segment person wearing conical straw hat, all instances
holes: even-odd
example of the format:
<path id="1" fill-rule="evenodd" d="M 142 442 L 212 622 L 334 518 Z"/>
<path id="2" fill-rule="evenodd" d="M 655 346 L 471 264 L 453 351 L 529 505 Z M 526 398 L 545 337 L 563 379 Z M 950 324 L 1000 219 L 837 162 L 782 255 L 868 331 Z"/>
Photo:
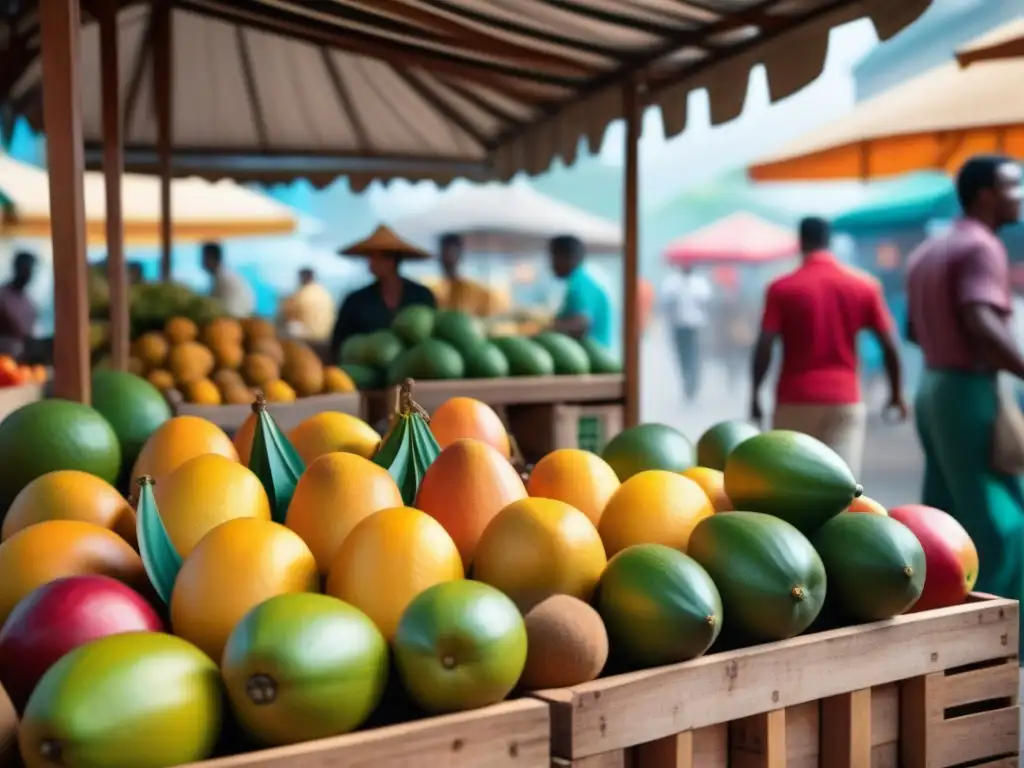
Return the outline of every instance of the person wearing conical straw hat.
<path id="1" fill-rule="evenodd" d="M 368 259 L 369 269 L 375 280 L 371 284 L 348 295 L 340 307 L 333 331 L 331 348 L 336 357 L 345 340 L 354 335 L 370 333 L 389 328 L 396 314 L 404 308 L 415 305 L 437 306 L 432 292 L 426 286 L 400 276 L 400 263 L 406 260 L 426 260 L 431 258 L 428 253 L 398 237 L 390 228 L 381 225 L 370 236 L 338 251 L 343 255 Z"/>

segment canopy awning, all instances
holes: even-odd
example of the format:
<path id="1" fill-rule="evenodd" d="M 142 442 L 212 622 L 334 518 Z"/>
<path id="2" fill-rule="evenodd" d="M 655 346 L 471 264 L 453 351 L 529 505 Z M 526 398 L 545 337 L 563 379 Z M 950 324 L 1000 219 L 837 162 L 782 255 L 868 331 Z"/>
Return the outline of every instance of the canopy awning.
<path id="1" fill-rule="evenodd" d="M 986 35 L 978 38 L 962 49 L 957 52 L 956 57 L 961 66 L 966 67 L 974 63 L 981 61 L 1024 57 L 1024 16 L 999 27 Z"/>
<path id="2" fill-rule="evenodd" d="M 427 0 L 306 2 L 302 0 L 168 0 L 171 10 L 173 167 L 177 173 L 274 181 L 305 177 L 320 185 L 346 173 L 357 190 L 375 179 L 430 177 L 444 182 L 456 177 L 508 179 L 517 172 L 542 173 L 557 156 L 571 163 L 583 138 L 596 150 L 609 123 L 623 116 L 622 84 L 637 78 L 644 103 L 660 106 L 667 136 L 684 130 L 688 92 L 707 88 L 713 124 L 735 119 L 742 111 L 752 67 L 765 67 L 772 100 L 783 99 L 816 79 L 825 64 L 830 28 L 867 15 L 885 40 L 923 13 L 932 0 L 530 0 Z M 119 15 L 122 102 L 125 106 L 126 169 L 157 170 L 153 63 L 155 3 L 127 3 Z M 25 114 L 39 126 L 41 78 L 37 15 L 29 14 L 9 27 L 15 37 L 0 68 L 0 85 L 14 114 Z M 87 22 L 82 39 L 82 119 L 91 163 L 96 164 L 102 135 L 98 25 Z"/>
<path id="3" fill-rule="evenodd" d="M 799 249 L 798 240 L 794 233 L 750 213 L 739 212 L 725 217 L 672 242 L 666 249 L 664 256 L 666 262 L 675 265 L 702 263 L 723 264 L 758 264 L 788 258 L 797 254 Z"/>
<path id="4" fill-rule="evenodd" d="M 910 229 L 921 230 L 932 220 L 948 220 L 960 215 L 960 208 L 952 181 L 947 175 L 931 172 L 923 172 L 896 179 L 881 181 L 871 185 L 871 195 L 867 201 L 843 212 L 831 220 L 834 230 L 856 236 L 879 236 Z"/>
<path id="5" fill-rule="evenodd" d="M 542 250 L 549 239 L 558 235 L 576 235 L 593 253 L 620 253 L 622 248 L 622 231 L 619 225 L 538 192 L 524 181 L 508 185 L 493 183 L 478 185 L 460 185 L 446 190 L 437 202 L 419 214 L 394 222 L 395 228 L 408 238 L 433 245 L 436 238 L 445 233 L 458 233 L 468 240 L 467 250 L 514 252 Z"/>
<path id="6" fill-rule="evenodd" d="M 754 180 L 821 180 L 843 178 L 868 179 L 924 170 L 952 173 L 971 155 L 987 152 L 1000 152 L 1019 157 L 1024 155 L 1024 101 L 1021 97 L 1021 85 L 1024 81 L 1024 59 L 983 61 L 963 70 L 954 60 L 903 83 L 855 106 L 846 116 L 800 138 L 748 169 Z"/>
<path id="7" fill-rule="evenodd" d="M 268 197 L 229 181 L 210 182 L 197 178 L 175 179 L 171 186 L 173 218 L 172 237 L 175 242 L 192 242 L 248 236 L 289 235 L 298 228 L 298 216 L 288 207 Z M 49 181 L 47 171 L 0 154 L 0 197 L 3 201 L 3 213 L 0 222 L 0 236 L 50 238 L 50 210 Z M 122 200 L 125 242 L 129 245 L 153 245 L 160 242 L 161 205 L 159 178 L 127 173 L 122 179 Z M 105 182 L 101 172 L 87 172 L 83 178 L 87 233 L 90 244 L 100 244 L 106 241 L 105 222 L 106 215 Z"/>

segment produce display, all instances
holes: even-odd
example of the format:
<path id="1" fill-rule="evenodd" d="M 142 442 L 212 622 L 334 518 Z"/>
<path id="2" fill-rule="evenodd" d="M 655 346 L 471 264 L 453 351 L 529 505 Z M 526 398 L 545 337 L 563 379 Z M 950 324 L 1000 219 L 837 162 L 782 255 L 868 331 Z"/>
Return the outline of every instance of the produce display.
<path id="1" fill-rule="evenodd" d="M 19 364 L 15 359 L 4 354 L 0 359 L 0 388 L 19 386 L 30 384 L 45 384 L 49 379 L 49 374 L 44 366 L 36 365 L 32 366 Z"/>
<path id="2" fill-rule="evenodd" d="M 176 315 L 168 318 L 160 330 L 149 330 L 134 339 L 129 367 L 132 372 L 144 377 L 162 393 L 175 388 L 188 402 L 201 405 L 248 404 L 252 402 L 254 389 L 260 390 L 269 402 L 291 402 L 299 398 L 322 394 L 353 392 L 357 387 L 348 374 L 336 367 L 325 367 L 316 352 L 305 342 L 278 338 L 274 325 L 260 317 L 240 320 L 220 316 L 201 324 L 186 316 Z"/>
<path id="3" fill-rule="evenodd" d="M 413 306 L 400 311 L 394 319 L 390 330 L 352 336 L 344 342 L 338 353 L 342 368 L 359 389 L 373 389 L 401 384 L 407 378 L 430 380 L 494 378 L 517 376 L 577 375 L 592 373 L 619 373 L 622 368 L 604 347 L 591 340 L 578 341 L 563 334 L 551 331 L 540 332 L 532 336 L 498 335 L 488 337 L 485 324 L 473 315 L 454 310 L 436 310 L 423 306 Z"/>
<path id="4" fill-rule="evenodd" d="M 486 404 L 458 397 L 427 415 L 407 382 L 384 436 L 347 414 L 321 413 L 284 434 L 260 397 L 234 441 L 206 419 L 186 416 L 115 426 L 119 415 L 55 400 L 24 406 L 0 426 L 0 457 L 18 469 L 4 475 L 5 518 L 0 526 L 0 684 L 21 717 L 19 747 L 26 768 L 163 768 L 270 746 L 309 741 L 416 717 L 485 707 L 520 693 L 587 682 L 603 675 L 685 661 L 704 654 L 963 602 L 978 575 L 978 554 L 964 530 L 945 512 L 913 504 L 888 511 L 865 497 L 846 465 L 823 443 L 789 431 L 755 432 L 736 424 L 717 425 L 696 444 L 668 425 L 643 425 L 621 432 L 600 456 L 571 448 L 544 456 L 525 481 L 512 466 L 502 423 Z M 14 449 L 7 422 L 24 427 L 18 437 L 50 448 L 48 456 Z M 134 506 L 112 485 L 121 473 L 133 479 Z M 128 398 L 149 396 L 145 387 L 119 382 Z M 126 468 L 121 447 L 141 441 L 133 461 Z M 436 342 L 437 317 L 433 326 L 406 329 Z M 723 469 L 697 464 L 699 455 Z"/>

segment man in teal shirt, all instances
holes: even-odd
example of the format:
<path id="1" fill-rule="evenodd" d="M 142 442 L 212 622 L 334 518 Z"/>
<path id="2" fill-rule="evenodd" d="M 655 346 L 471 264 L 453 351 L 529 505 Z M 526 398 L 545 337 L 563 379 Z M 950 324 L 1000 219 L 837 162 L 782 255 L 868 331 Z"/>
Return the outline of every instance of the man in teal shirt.
<path id="1" fill-rule="evenodd" d="M 562 235 L 552 239 L 549 244 L 552 269 L 558 277 L 566 282 L 566 290 L 564 298 L 553 325 L 554 329 L 578 339 L 585 337 L 590 338 L 609 349 L 612 342 L 612 328 L 610 300 L 604 289 L 585 268 L 585 250 L 582 242 L 574 236 Z"/>

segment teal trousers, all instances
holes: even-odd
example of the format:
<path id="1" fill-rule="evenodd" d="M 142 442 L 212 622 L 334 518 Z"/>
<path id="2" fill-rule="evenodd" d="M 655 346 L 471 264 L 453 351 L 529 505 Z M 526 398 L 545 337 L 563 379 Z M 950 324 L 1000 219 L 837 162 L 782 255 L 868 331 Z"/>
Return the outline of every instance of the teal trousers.
<path id="1" fill-rule="evenodd" d="M 979 556 L 977 590 L 1017 600 L 1024 596 L 1024 484 L 1021 477 L 1003 474 L 991 468 L 992 434 L 998 410 L 997 382 L 994 376 L 949 370 L 926 370 L 922 377 L 915 403 L 916 428 L 925 454 L 925 471 L 922 495 L 922 503 L 950 512 L 974 540 Z"/>

